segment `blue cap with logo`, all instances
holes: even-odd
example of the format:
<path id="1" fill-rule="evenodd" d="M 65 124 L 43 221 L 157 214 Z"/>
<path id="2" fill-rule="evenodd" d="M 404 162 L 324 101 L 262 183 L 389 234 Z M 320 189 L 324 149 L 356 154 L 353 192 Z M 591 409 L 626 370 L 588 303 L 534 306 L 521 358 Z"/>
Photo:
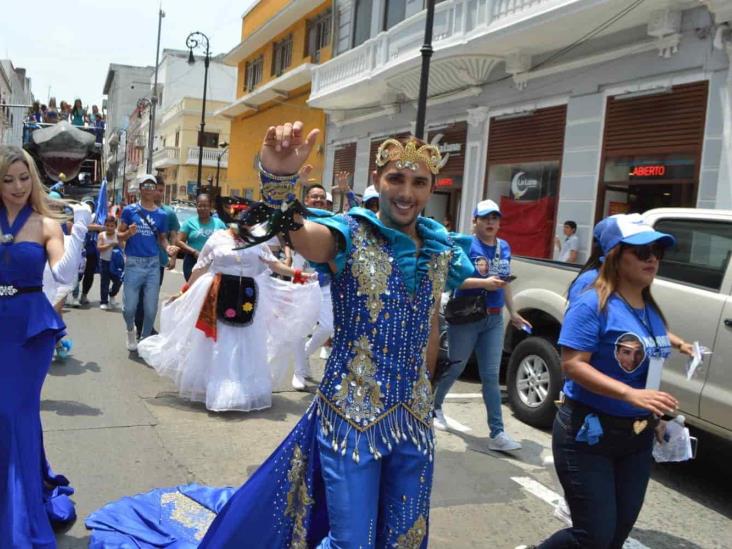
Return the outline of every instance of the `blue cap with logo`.
<path id="1" fill-rule="evenodd" d="M 487 199 L 480 202 L 476 206 L 473 211 L 473 218 L 486 216 L 492 213 L 502 216 L 500 210 L 497 204 L 493 200 Z"/>
<path id="2" fill-rule="evenodd" d="M 657 242 L 667 247 L 675 245 L 676 239 L 672 235 L 654 230 L 652 226 L 646 223 L 640 214 L 619 214 L 608 217 L 599 223 L 593 232 L 600 244 L 605 255 L 620 243 L 639 246 Z M 600 230 L 598 235 L 598 227 Z"/>

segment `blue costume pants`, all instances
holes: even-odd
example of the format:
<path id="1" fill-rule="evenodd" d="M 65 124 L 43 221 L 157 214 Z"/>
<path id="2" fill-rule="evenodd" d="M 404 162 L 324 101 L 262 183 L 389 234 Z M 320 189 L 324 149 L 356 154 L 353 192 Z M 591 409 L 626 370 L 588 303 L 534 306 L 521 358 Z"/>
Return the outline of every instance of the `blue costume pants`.
<path id="1" fill-rule="evenodd" d="M 343 549 L 403 546 L 416 547 L 415 542 L 420 542 L 419 547 L 427 547 L 427 528 L 433 469 L 433 462 L 410 441 L 403 441 L 393 446 L 391 450 L 379 443 L 379 450 L 384 456 L 377 460 L 369 451 L 366 435 L 361 437 L 359 443 L 359 463 L 351 459 L 355 441 L 354 430 L 349 433 L 348 451 L 345 456 L 332 448 L 331 441 L 318 430 L 318 442 L 323 477 L 325 483 L 328 514 L 331 531 L 318 547 Z"/>

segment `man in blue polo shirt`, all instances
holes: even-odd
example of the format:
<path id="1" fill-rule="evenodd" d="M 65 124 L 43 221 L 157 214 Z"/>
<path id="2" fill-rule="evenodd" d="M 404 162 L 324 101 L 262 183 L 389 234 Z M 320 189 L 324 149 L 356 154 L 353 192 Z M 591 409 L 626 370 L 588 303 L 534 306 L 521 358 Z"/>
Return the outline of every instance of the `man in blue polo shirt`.
<path id="1" fill-rule="evenodd" d="M 140 178 L 139 185 L 141 198 L 139 203 L 125 207 L 122 213 L 118 230 L 119 239 L 126 242 L 125 250 L 126 256 L 124 292 L 123 296 L 124 308 L 124 317 L 127 333 L 127 349 L 134 352 L 137 348 L 137 340 L 134 322 L 135 313 L 139 299 L 141 289 L 144 290 L 144 319 L 141 337 L 146 337 L 151 334 L 157 310 L 159 291 L 161 260 L 159 246 L 167 250 L 170 246 L 167 238 L 168 226 L 168 215 L 156 205 L 156 177 L 147 173 Z"/>

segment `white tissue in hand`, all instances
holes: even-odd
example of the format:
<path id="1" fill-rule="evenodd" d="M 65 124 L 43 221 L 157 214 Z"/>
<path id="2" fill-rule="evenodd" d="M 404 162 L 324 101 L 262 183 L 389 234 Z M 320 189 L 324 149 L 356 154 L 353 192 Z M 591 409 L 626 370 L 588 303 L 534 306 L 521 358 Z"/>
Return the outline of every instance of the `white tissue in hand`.
<path id="1" fill-rule="evenodd" d="M 76 204 L 72 206 L 73 210 L 73 216 L 74 224 L 81 224 L 86 227 L 91 221 L 92 213 L 90 209 L 87 205 L 80 204 Z"/>

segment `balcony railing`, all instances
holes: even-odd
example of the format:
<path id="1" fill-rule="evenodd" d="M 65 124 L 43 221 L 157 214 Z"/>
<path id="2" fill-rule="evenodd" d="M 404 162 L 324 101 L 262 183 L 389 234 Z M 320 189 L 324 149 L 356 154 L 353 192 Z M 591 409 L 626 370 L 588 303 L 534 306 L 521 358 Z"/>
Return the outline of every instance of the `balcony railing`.
<path id="1" fill-rule="evenodd" d="M 163 167 L 180 164 L 179 163 L 180 152 L 178 147 L 164 147 L 153 152 L 153 166 L 157 168 L 159 167 Z"/>
<path id="2" fill-rule="evenodd" d="M 318 107 L 318 99 L 387 70 L 402 62 L 418 58 L 420 46 L 423 42 L 426 12 L 424 10 L 362 44 L 313 69 L 310 103 Z M 435 7 L 433 42 L 436 51 L 442 48 L 463 43 L 478 35 L 508 26 L 514 22 L 562 3 L 560 0 L 446 0 Z"/>
<path id="3" fill-rule="evenodd" d="M 218 158 L 222 151 L 218 148 L 208 147 L 204 147 L 203 150 L 202 161 L 202 165 L 212 167 L 216 167 Z M 199 147 L 188 147 L 188 154 L 186 164 L 192 164 L 197 165 L 199 158 Z M 228 150 L 223 153 L 220 162 L 220 167 L 225 169 L 228 165 Z"/>

